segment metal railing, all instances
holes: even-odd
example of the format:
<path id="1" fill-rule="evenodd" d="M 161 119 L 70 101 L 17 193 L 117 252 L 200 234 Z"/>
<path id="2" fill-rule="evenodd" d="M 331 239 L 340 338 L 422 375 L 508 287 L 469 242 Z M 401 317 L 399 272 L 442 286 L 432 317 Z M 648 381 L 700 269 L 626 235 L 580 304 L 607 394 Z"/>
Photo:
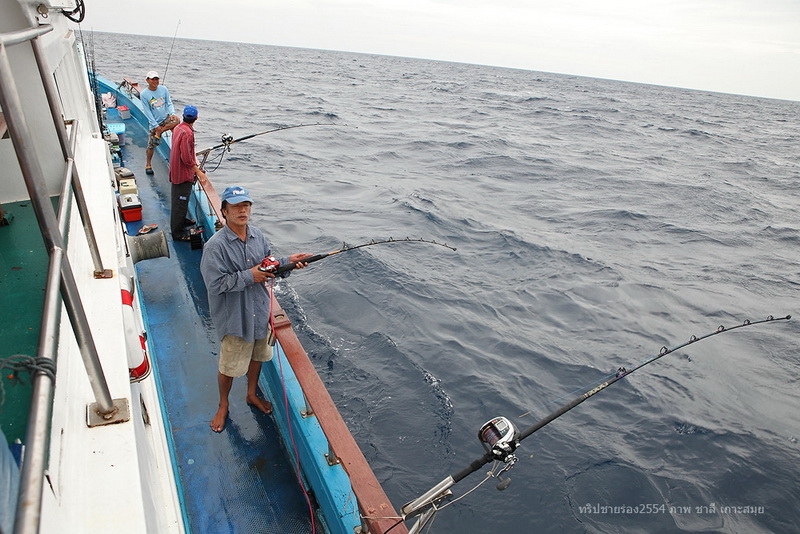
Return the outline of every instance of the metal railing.
<path id="1" fill-rule="evenodd" d="M 0 34 L 0 105 L 4 112 L 8 129 L 44 242 L 50 258 L 37 356 L 54 361 L 57 347 L 58 323 L 62 301 L 69 317 L 96 402 L 87 407 L 90 416 L 98 424 L 128 420 L 129 414 L 126 399 L 112 400 L 69 260 L 66 255 L 64 238 L 68 208 L 71 199 L 62 198 L 71 188 L 82 219 L 94 264 L 96 278 L 111 276 L 102 266 L 84 195 L 73 158 L 78 126 L 77 121 L 72 121 L 72 133 L 68 137 L 55 85 L 47 65 L 39 37 L 53 30 L 51 24 Z M 66 164 L 60 210 L 61 224 L 57 219 L 46 192 L 47 188 L 41 164 L 34 147 L 34 139 L 25 116 L 6 48 L 25 42 L 31 44 Z M 33 388 L 25 446 L 26 450 L 22 466 L 15 527 L 16 533 L 36 533 L 39 525 L 54 384 L 54 379 L 38 371 L 33 378 Z"/>
<path id="2" fill-rule="evenodd" d="M 72 171 L 70 180 L 70 173 L 65 177 L 65 181 L 70 183 L 75 194 L 75 200 L 78 206 L 88 243 L 90 252 L 95 268 L 94 275 L 98 278 L 110 278 L 112 275 L 110 271 L 104 269 L 95 237 L 77 168 L 73 166 L 74 161 L 75 145 L 73 137 L 72 143 L 69 142 L 64 119 L 54 80 L 47 66 L 46 57 L 38 38 L 33 38 L 31 43 L 34 54 L 47 99 L 55 129 L 56 129 L 64 158 L 68 165 L 67 171 Z"/>

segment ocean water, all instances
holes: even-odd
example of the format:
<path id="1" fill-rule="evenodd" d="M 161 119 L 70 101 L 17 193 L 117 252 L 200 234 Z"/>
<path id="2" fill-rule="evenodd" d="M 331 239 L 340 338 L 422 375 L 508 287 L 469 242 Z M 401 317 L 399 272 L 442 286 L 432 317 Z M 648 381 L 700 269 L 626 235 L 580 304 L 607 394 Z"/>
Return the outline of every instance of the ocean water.
<path id="1" fill-rule="evenodd" d="M 320 253 L 376 239 L 413 237 L 445 242 L 458 250 L 420 243 L 380 245 L 332 256 L 280 283 L 279 297 L 356 439 L 397 508 L 483 454 L 476 432 L 485 421 L 502 414 L 523 430 L 622 366 L 632 367 L 666 348 L 743 321 L 800 313 L 800 103 L 483 66 L 326 51 L 179 39 L 161 38 L 83 32 L 98 72 L 115 81 L 159 70 L 179 109 L 188 103 L 199 107 L 198 148 L 216 145 L 224 132 L 239 137 L 283 126 L 321 123 L 268 134 L 232 145 L 230 152 L 205 166 L 217 188 L 242 184 L 255 195 L 254 222 L 266 232 L 279 253 Z M 438 513 L 431 533 L 518 532 L 795 532 L 800 521 L 800 318 L 727 332 L 670 354 L 615 384 L 523 441 L 508 490 L 498 492 L 493 479 Z M 459 497 L 484 479 L 484 468 L 453 487 Z"/>

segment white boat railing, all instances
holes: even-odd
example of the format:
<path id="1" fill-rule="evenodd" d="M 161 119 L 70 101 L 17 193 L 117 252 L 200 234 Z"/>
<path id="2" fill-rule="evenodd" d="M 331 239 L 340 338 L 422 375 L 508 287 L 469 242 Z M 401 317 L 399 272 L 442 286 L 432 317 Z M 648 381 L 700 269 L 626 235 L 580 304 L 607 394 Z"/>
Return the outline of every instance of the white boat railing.
<path id="1" fill-rule="evenodd" d="M 71 323 L 96 402 L 87 407 L 89 427 L 128 420 L 131 414 L 127 399 L 112 399 L 69 260 L 66 256 L 64 236 L 65 221 L 60 224 L 49 200 L 41 164 L 34 150 L 35 139 L 26 120 L 6 47 L 26 42 L 31 44 L 66 164 L 60 211 L 65 218 L 69 201 L 63 198 L 63 193 L 73 191 L 95 265 L 95 279 L 112 275 L 102 267 L 85 199 L 73 158 L 78 123 L 72 120 L 72 134 L 69 139 L 56 90 L 38 38 L 54 29 L 49 24 L 32 28 L 0 34 L 0 102 L 25 183 L 50 258 L 37 357 L 55 364 L 58 324 L 62 299 Z M 15 533 L 36 533 L 39 529 L 46 457 L 49 439 L 49 423 L 52 412 L 52 396 L 55 378 L 52 373 L 37 371 L 33 376 L 33 388 L 25 446 L 26 450 L 21 470 Z"/>

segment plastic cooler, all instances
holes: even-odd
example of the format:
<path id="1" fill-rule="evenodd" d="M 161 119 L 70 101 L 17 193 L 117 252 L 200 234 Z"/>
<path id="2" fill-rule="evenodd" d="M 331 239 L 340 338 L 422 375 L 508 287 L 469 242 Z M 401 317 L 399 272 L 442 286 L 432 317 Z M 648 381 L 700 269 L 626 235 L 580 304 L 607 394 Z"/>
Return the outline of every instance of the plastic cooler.
<path id="1" fill-rule="evenodd" d="M 119 196 L 119 204 L 121 213 L 125 222 L 142 221 L 142 207 L 137 194 L 125 194 Z"/>
<path id="2" fill-rule="evenodd" d="M 138 187 L 134 178 L 128 178 L 119 180 L 118 190 L 121 195 L 138 195 Z"/>
<path id="3" fill-rule="evenodd" d="M 125 138 L 126 126 L 124 123 L 114 122 L 108 122 L 106 125 L 107 130 L 112 133 L 116 133 L 119 139 L 119 144 L 124 146 L 125 142 Z"/>

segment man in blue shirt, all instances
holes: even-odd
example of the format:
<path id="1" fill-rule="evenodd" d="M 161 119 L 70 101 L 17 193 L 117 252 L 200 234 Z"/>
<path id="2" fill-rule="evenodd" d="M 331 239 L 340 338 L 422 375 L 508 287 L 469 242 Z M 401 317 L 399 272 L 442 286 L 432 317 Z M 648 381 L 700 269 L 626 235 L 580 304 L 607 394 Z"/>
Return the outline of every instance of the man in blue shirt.
<path id="1" fill-rule="evenodd" d="M 204 247 L 200 268 L 208 293 L 211 316 L 220 340 L 218 382 L 220 398 L 218 410 L 209 425 L 216 433 L 223 430 L 227 418 L 229 404 L 228 397 L 234 378 L 247 374 L 247 402 L 268 415 L 273 411 L 271 403 L 257 396 L 256 390 L 262 362 L 271 360 L 274 337 L 270 323 L 270 298 L 265 283 L 275 275 L 259 269 L 261 262 L 271 255 L 271 247 L 263 232 L 249 224 L 252 201 L 246 189 L 236 186 L 226 188 L 222 195 L 222 214 L 227 224 L 209 239 Z M 308 254 L 299 253 L 278 259 L 281 265 L 292 262 L 300 269 L 308 264 L 301 262 Z M 289 270 L 280 276 L 289 276 Z"/>
<path id="2" fill-rule="evenodd" d="M 140 93 L 140 99 L 143 105 L 143 111 L 149 122 L 149 135 L 146 153 L 146 174 L 150 175 L 154 174 L 151 166 L 151 162 L 155 147 L 159 145 L 163 133 L 171 130 L 180 123 L 180 119 L 175 115 L 174 107 L 167 87 L 159 85 L 160 81 L 158 73 L 150 70 L 145 77 L 149 86 Z"/>

